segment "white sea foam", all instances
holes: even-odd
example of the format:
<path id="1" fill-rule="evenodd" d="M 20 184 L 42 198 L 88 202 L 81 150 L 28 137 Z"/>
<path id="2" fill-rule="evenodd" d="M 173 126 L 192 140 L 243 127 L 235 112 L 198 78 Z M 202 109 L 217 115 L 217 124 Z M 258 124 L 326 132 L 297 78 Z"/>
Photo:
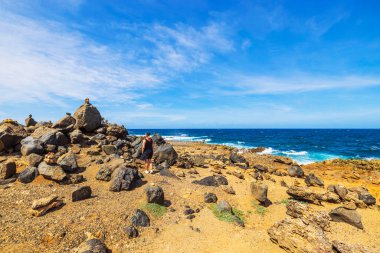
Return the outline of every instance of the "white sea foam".
<path id="1" fill-rule="evenodd" d="M 301 155 L 306 155 L 309 153 L 306 151 L 297 151 L 292 150 L 288 151 L 282 151 L 281 153 L 285 154 L 286 155 L 291 155 L 298 156 L 296 155 L 303 156 Z"/>

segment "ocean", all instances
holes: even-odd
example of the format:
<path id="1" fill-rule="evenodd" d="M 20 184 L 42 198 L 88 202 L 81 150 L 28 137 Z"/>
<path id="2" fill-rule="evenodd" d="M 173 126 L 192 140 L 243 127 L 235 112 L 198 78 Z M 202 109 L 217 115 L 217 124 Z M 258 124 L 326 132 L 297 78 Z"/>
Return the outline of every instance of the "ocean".
<path id="1" fill-rule="evenodd" d="M 270 154 L 290 157 L 301 164 L 306 164 L 314 162 L 337 158 L 345 159 L 350 158 L 373 159 L 380 158 L 380 129 L 132 129 L 128 132 L 133 135 L 142 135 L 149 131 L 153 134 L 158 133 L 168 140 L 189 141 L 201 141 L 212 144 L 221 144 L 238 148 L 247 148 L 266 147 L 262 154 Z"/>

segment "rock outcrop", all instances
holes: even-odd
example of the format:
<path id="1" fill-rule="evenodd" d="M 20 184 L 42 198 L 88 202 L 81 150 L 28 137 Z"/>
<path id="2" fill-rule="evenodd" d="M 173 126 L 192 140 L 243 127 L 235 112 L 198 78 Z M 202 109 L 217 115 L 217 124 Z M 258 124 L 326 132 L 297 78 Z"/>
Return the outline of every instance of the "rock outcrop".
<path id="1" fill-rule="evenodd" d="M 74 116 L 76 123 L 75 127 L 78 129 L 83 130 L 87 132 L 92 132 L 98 128 L 101 127 L 102 123 L 102 118 L 100 113 L 97 108 L 89 103 L 85 103 L 81 106 L 75 111 Z"/>

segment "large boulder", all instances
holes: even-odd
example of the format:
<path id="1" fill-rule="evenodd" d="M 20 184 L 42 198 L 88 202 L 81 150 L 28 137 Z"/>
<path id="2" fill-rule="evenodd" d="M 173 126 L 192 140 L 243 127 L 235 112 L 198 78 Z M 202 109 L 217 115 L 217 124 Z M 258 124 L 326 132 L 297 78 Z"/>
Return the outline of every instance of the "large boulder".
<path id="1" fill-rule="evenodd" d="M 309 205 L 300 203 L 301 202 L 295 201 L 289 201 L 287 205 L 286 206 L 287 210 L 286 214 L 294 218 L 298 218 L 302 220 L 304 224 L 309 224 L 316 225 L 325 231 L 329 231 L 330 229 L 330 217 L 326 212 L 320 211 L 314 211 Z"/>
<path id="2" fill-rule="evenodd" d="M 145 190 L 148 204 L 149 203 L 154 203 L 162 205 L 164 204 L 164 193 L 163 189 L 159 186 L 148 186 Z"/>
<path id="3" fill-rule="evenodd" d="M 213 186 L 228 185 L 228 180 L 223 176 L 219 175 L 215 175 L 213 176 L 209 176 L 204 178 L 200 180 L 196 180 L 192 182 L 192 183 L 205 186 Z"/>
<path id="4" fill-rule="evenodd" d="M 16 172 L 16 166 L 15 162 L 6 160 L 1 163 L 0 164 L 0 179 L 7 179 L 13 176 Z"/>
<path id="5" fill-rule="evenodd" d="M 42 141 L 38 139 L 35 139 L 31 136 L 29 136 L 21 140 L 21 152 L 23 156 L 27 156 L 31 154 L 42 154 L 44 153 L 44 149 L 42 145 L 43 143 Z"/>
<path id="6" fill-rule="evenodd" d="M 366 205 L 374 205 L 376 203 L 376 199 L 370 194 L 367 188 L 361 187 L 352 187 L 348 189 L 352 192 L 356 192 L 358 195 L 359 200 L 363 201 Z"/>
<path id="7" fill-rule="evenodd" d="M 340 222 L 344 222 L 356 227 L 360 229 L 363 229 L 363 225 L 362 223 L 360 214 L 355 210 L 347 208 L 346 206 L 342 206 L 332 210 L 329 214 L 333 221 Z"/>
<path id="8" fill-rule="evenodd" d="M 137 169 L 125 167 L 126 166 L 121 166 L 118 168 L 113 172 L 110 184 L 110 191 L 118 192 L 122 190 L 128 190 L 133 188 L 138 180 L 140 179 Z"/>
<path id="9" fill-rule="evenodd" d="M 71 151 L 67 153 L 58 158 L 57 163 L 58 164 L 60 165 L 65 172 L 73 172 L 77 170 L 78 168 L 77 162 L 76 159 L 76 155 L 72 152 Z"/>
<path id="10" fill-rule="evenodd" d="M 28 183 L 32 182 L 38 175 L 38 171 L 36 167 L 27 167 L 19 174 L 18 179 L 20 182 L 25 184 Z"/>
<path id="11" fill-rule="evenodd" d="M 155 133 L 152 137 L 153 142 L 155 143 L 159 146 L 165 144 L 166 142 L 162 136 L 161 136 L 157 133 Z"/>
<path id="12" fill-rule="evenodd" d="M 287 193 L 289 195 L 294 198 L 294 199 L 311 203 L 319 205 L 321 205 L 321 201 L 320 200 L 322 199 L 321 195 L 312 191 L 308 188 L 306 188 L 298 186 L 292 186 L 288 188 Z"/>
<path id="13" fill-rule="evenodd" d="M 267 197 L 268 187 L 266 184 L 255 182 L 251 182 L 250 189 L 251 189 L 251 193 L 255 198 L 257 200 L 262 203 L 264 203 L 267 201 Z"/>
<path id="14" fill-rule="evenodd" d="M 56 165 L 50 165 L 45 162 L 41 162 L 38 167 L 38 173 L 44 177 L 51 180 L 58 181 L 63 181 L 66 177 L 67 176 L 63 169 L 60 166 Z"/>
<path id="15" fill-rule="evenodd" d="M 66 115 L 55 123 L 54 123 L 52 127 L 55 128 L 59 129 L 62 131 L 67 132 L 71 131 L 74 127 L 76 123 L 76 121 L 74 117 L 72 117 L 70 113 L 66 113 Z"/>
<path id="16" fill-rule="evenodd" d="M 70 141 L 63 133 L 56 130 L 52 130 L 47 133 L 43 135 L 40 139 L 46 147 L 46 145 L 53 145 L 57 147 L 60 146 L 67 146 L 70 142 Z"/>
<path id="17" fill-rule="evenodd" d="M 287 252 L 292 253 L 314 253 L 318 252 L 329 253 L 333 253 L 332 246 L 327 237 L 324 233 L 322 228 L 316 225 L 303 222 L 301 219 L 288 218 L 275 223 L 272 227 L 268 229 L 268 233 L 271 241 L 278 245 Z"/>
<path id="18" fill-rule="evenodd" d="M 298 165 L 293 165 L 289 167 L 288 168 L 288 172 L 289 176 L 294 177 L 302 178 L 304 176 L 304 172 L 302 168 Z"/>
<path id="19" fill-rule="evenodd" d="M 21 125 L 14 121 L 10 120 L 6 120 L 0 123 L 0 151 L 6 150 L 12 148 L 18 144 L 19 144 L 21 140 L 27 137 L 27 133 L 22 125 Z"/>
<path id="20" fill-rule="evenodd" d="M 84 130 L 87 132 L 92 132 L 98 128 L 101 127 L 102 123 L 102 118 L 100 113 L 97 108 L 92 105 L 89 103 L 85 103 L 79 107 L 75 112 L 74 115 L 75 120 L 76 118 L 76 126 L 74 126 L 78 129 Z"/>
<path id="21" fill-rule="evenodd" d="M 128 134 L 128 133 L 127 129 L 123 126 L 122 126 L 115 124 L 111 124 L 107 126 L 106 131 L 106 135 L 111 136 L 113 136 L 119 139 L 125 139 Z"/>
<path id="22" fill-rule="evenodd" d="M 231 153 L 230 156 L 230 158 L 229 158 L 232 163 L 245 163 L 247 162 L 246 159 L 242 156 L 236 153 Z"/>
<path id="23" fill-rule="evenodd" d="M 154 154 L 154 160 L 156 164 L 160 164 L 166 161 L 170 166 L 176 163 L 178 156 L 177 152 L 175 150 L 171 144 L 167 143 L 164 144 L 160 146 L 159 145 Z"/>

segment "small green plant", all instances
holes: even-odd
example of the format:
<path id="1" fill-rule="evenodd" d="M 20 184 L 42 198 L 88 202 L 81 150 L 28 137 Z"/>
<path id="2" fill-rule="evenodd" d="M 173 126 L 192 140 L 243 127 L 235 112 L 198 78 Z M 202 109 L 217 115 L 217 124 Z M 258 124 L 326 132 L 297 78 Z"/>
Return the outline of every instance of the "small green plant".
<path id="1" fill-rule="evenodd" d="M 266 212 L 267 212 L 267 208 L 263 206 L 256 203 L 253 203 L 253 205 L 255 209 L 255 213 L 260 215 L 261 216 L 265 216 Z"/>
<path id="2" fill-rule="evenodd" d="M 146 203 L 140 208 L 146 211 L 152 215 L 156 217 L 161 217 L 167 212 L 167 208 L 158 204 L 154 203 Z"/>
<path id="3" fill-rule="evenodd" d="M 232 213 L 226 212 L 227 211 L 220 212 L 217 207 L 217 204 L 211 204 L 209 207 L 209 208 L 213 213 L 216 218 L 222 221 L 229 222 L 235 222 L 240 219 L 242 221 L 244 221 L 244 214 L 242 211 L 235 208 L 232 208 Z"/>
<path id="4" fill-rule="evenodd" d="M 288 199 L 284 199 L 282 200 L 278 203 L 286 205 L 291 201 Z"/>

